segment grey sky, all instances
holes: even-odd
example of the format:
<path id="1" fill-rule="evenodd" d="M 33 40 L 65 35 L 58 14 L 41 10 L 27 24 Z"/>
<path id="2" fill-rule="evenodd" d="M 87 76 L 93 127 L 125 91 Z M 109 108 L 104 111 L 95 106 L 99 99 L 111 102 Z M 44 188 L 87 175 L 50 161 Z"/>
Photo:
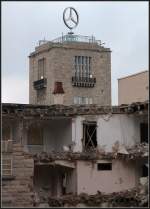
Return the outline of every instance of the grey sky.
<path id="1" fill-rule="evenodd" d="M 23 103 L 29 103 L 28 97 L 29 93 L 28 90 L 29 86 L 28 82 L 29 76 L 28 57 L 29 53 L 33 51 L 38 41 L 44 38 L 47 40 L 51 40 L 61 36 L 62 32 L 65 34 L 69 31 L 63 23 L 62 15 L 65 8 L 69 6 L 76 8 L 79 14 L 79 26 L 74 30 L 75 34 L 86 35 L 94 35 L 99 40 L 106 43 L 105 46 L 111 48 L 112 52 L 111 60 L 112 64 L 112 104 L 117 104 L 118 99 L 117 78 L 118 78 L 141 71 L 148 70 L 148 2 L 76 2 L 46 2 L 43 1 L 39 2 L 2 2 L 2 102 Z"/>

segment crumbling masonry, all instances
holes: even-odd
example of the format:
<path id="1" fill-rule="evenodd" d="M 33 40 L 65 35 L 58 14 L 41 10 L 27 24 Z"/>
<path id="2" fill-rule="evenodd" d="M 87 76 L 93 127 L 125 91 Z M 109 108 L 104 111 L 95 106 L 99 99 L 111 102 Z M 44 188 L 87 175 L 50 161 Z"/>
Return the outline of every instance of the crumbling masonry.
<path id="1" fill-rule="evenodd" d="M 148 206 L 148 190 L 147 186 L 148 166 L 148 132 L 147 128 L 148 120 L 148 102 L 117 106 L 79 105 L 63 106 L 65 105 L 55 105 L 47 106 L 16 104 L 3 104 L 2 108 L 3 124 L 2 134 L 3 138 L 2 143 L 2 206 L 5 207 L 62 207 L 66 206 L 83 207 L 93 206 L 104 207 L 123 206 L 127 207 L 136 206 Z"/>

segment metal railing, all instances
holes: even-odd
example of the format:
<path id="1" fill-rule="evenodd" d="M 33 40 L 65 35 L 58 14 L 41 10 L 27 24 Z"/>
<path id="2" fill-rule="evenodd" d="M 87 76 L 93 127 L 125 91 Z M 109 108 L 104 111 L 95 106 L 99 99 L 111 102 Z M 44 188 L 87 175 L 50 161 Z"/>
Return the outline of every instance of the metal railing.
<path id="1" fill-rule="evenodd" d="M 100 45 L 101 45 L 101 41 L 100 40 L 96 40 L 94 36 L 86 36 L 78 35 L 69 34 L 65 35 L 61 35 L 63 36 L 57 38 L 51 41 L 54 43 L 63 43 L 67 42 L 65 43 L 72 42 L 76 42 L 91 43 L 96 43 Z"/>
<path id="2" fill-rule="evenodd" d="M 96 82 L 96 78 L 85 77 L 81 77 L 73 76 L 72 79 L 72 84 L 73 86 L 84 87 L 94 87 L 94 86 Z"/>
<path id="3" fill-rule="evenodd" d="M 38 90 L 39 89 L 46 88 L 47 84 L 47 80 L 48 79 L 44 78 L 33 82 L 34 89 Z"/>

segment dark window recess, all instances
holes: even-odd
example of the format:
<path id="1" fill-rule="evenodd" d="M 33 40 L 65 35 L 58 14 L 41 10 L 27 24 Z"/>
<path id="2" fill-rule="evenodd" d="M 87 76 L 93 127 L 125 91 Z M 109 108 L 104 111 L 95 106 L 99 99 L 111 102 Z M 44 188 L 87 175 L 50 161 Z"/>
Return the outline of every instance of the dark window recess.
<path id="1" fill-rule="evenodd" d="M 2 125 L 2 140 L 10 140 L 11 138 L 11 131 L 10 126 L 4 123 Z"/>
<path id="2" fill-rule="evenodd" d="M 143 165 L 142 168 L 142 177 L 147 177 L 148 175 L 148 167 L 145 165 Z"/>
<path id="3" fill-rule="evenodd" d="M 97 166 L 97 170 L 102 170 L 100 171 L 107 170 L 112 170 L 112 163 L 98 163 Z"/>
<path id="4" fill-rule="evenodd" d="M 43 129 L 39 127 L 33 126 L 32 125 L 29 127 L 28 134 L 28 139 L 27 144 L 30 145 L 43 145 Z"/>
<path id="5" fill-rule="evenodd" d="M 148 142 L 148 123 L 141 123 L 140 126 L 141 139 L 141 143 L 144 142 Z"/>
<path id="6" fill-rule="evenodd" d="M 96 122 L 87 122 L 83 123 L 83 145 L 84 149 L 94 148 L 97 147 L 97 127 Z"/>

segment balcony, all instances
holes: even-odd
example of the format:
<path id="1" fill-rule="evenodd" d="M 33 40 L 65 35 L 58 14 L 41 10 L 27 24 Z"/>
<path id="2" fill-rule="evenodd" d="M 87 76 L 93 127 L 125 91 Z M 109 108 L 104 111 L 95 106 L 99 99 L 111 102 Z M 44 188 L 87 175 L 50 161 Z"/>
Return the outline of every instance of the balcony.
<path id="1" fill-rule="evenodd" d="M 48 79 L 44 78 L 33 82 L 34 89 L 37 90 L 41 89 L 46 88 L 47 84 L 47 80 Z"/>
<path id="2" fill-rule="evenodd" d="M 72 76 L 72 84 L 73 86 L 82 87 L 94 87 L 96 82 L 96 78 L 84 77 L 78 77 L 74 76 L 73 78 Z"/>

